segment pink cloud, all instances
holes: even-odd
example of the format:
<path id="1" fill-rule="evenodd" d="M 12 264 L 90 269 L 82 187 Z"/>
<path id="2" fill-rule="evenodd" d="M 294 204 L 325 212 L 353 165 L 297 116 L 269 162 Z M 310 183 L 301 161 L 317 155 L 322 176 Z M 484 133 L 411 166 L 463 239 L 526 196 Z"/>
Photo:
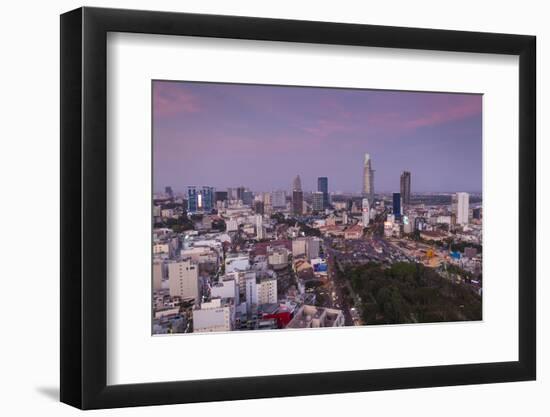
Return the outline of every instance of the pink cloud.
<path id="1" fill-rule="evenodd" d="M 427 126 L 431 126 L 463 119 L 481 113 L 481 100 L 475 100 L 467 99 L 462 101 L 459 103 L 455 103 L 445 106 L 445 105 L 427 114 L 424 114 L 406 122 L 406 127 L 413 128 L 418 128 Z"/>
<path id="2" fill-rule="evenodd" d="M 201 107 L 198 99 L 193 95 L 180 86 L 176 89 L 172 83 L 155 82 L 153 85 L 153 110 L 156 116 L 162 117 L 171 116 L 183 113 L 195 113 L 200 111 Z"/>
<path id="3" fill-rule="evenodd" d="M 352 130 L 351 125 L 337 121 L 324 119 L 319 119 L 315 124 L 311 126 L 307 126 L 302 128 L 303 131 L 317 137 L 326 137 L 333 133 L 340 132 L 348 131 Z"/>

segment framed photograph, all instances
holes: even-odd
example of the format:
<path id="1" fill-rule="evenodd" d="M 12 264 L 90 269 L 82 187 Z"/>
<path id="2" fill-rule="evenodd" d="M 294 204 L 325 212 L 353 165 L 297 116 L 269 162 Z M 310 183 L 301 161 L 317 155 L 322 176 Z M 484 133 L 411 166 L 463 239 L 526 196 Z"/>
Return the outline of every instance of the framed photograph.
<path id="1" fill-rule="evenodd" d="M 534 380 L 536 376 L 535 37 L 531 36 L 226 16 L 93 8 L 81 8 L 61 15 L 61 402 L 88 409 Z"/>

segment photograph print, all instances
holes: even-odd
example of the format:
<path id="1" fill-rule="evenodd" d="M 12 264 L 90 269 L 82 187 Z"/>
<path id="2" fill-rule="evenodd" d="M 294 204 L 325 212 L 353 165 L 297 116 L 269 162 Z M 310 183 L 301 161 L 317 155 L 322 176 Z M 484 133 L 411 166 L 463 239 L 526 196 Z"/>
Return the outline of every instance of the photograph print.
<path id="1" fill-rule="evenodd" d="M 153 159 L 152 230 L 152 331 L 153 335 L 243 331 L 296 330 L 340 327 L 482 321 L 482 221 L 482 94 L 430 92 L 152 80 L 152 137 Z"/>

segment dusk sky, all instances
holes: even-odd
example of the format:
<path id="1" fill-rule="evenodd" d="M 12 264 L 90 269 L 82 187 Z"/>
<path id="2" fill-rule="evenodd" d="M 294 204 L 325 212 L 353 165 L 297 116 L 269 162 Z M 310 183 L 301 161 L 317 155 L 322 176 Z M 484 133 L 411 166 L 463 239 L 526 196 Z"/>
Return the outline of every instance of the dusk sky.
<path id="1" fill-rule="evenodd" d="M 482 191 L 482 95 L 402 92 L 391 91 L 184 82 L 153 81 L 153 118 L 154 190 L 159 192 L 169 185 L 176 191 L 183 191 L 187 185 L 208 185 L 224 190 L 228 187 L 244 186 L 256 191 L 289 190 L 294 176 L 300 174 L 304 191 L 316 190 L 318 176 L 326 176 L 329 180 L 329 191 L 361 192 L 364 153 L 370 153 L 375 174 L 375 192 L 399 191 L 399 180 L 402 170 L 411 171 L 411 192 L 450 191 Z"/>

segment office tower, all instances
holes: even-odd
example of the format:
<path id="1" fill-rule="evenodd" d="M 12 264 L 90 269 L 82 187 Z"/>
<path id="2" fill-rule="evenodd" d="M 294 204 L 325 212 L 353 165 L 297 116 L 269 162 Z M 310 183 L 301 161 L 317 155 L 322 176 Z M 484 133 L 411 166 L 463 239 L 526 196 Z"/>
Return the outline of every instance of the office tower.
<path id="1" fill-rule="evenodd" d="M 216 203 L 219 201 L 227 201 L 228 199 L 228 192 L 226 191 L 216 191 L 215 194 L 215 201 Z"/>
<path id="2" fill-rule="evenodd" d="M 312 207 L 313 211 L 323 211 L 324 207 L 324 193 L 320 191 L 319 191 L 312 193 Z"/>
<path id="3" fill-rule="evenodd" d="M 236 192 L 236 199 L 242 201 L 244 197 L 245 187 L 244 187 L 240 186 L 242 187 L 237 187 Z"/>
<path id="4" fill-rule="evenodd" d="M 460 225 L 468 225 L 469 209 L 469 194 L 464 192 L 457 192 L 453 197 L 453 210 L 456 217 L 456 223 Z"/>
<path id="5" fill-rule="evenodd" d="M 317 191 L 323 193 L 323 208 L 325 209 L 329 207 L 329 203 L 328 184 L 328 178 L 326 177 L 318 177 L 317 184 Z"/>
<path id="6" fill-rule="evenodd" d="M 362 222 L 364 227 L 368 226 L 368 225 L 370 221 L 370 206 L 368 198 L 364 198 L 362 201 Z"/>
<path id="7" fill-rule="evenodd" d="M 277 191 L 273 191 L 271 196 L 272 206 L 280 208 L 281 207 L 286 207 L 286 192 L 283 190 L 275 190 Z"/>
<path id="8" fill-rule="evenodd" d="M 229 201 L 233 201 L 238 200 L 237 195 L 237 188 L 227 188 L 227 197 Z"/>
<path id="9" fill-rule="evenodd" d="M 262 201 L 254 201 L 254 210 L 256 214 L 260 214 L 263 215 L 264 213 L 264 202 Z"/>
<path id="10" fill-rule="evenodd" d="M 303 193 L 302 191 L 294 190 L 292 196 L 292 210 L 293 214 L 297 215 L 301 215 L 303 212 Z"/>
<path id="11" fill-rule="evenodd" d="M 372 162 L 369 154 L 367 152 L 364 157 L 363 178 L 363 196 L 369 199 L 370 202 L 372 202 L 374 197 L 374 171 L 372 168 Z"/>
<path id="12" fill-rule="evenodd" d="M 194 299 L 197 304 L 200 300 L 200 293 L 198 265 L 188 259 L 180 261 L 168 263 L 168 275 L 170 296 L 177 296 L 183 299 Z"/>
<path id="13" fill-rule="evenodd" d="M 213 207 L 214 197 L 214 191 L 213 187 L 205 186 L 200 187 L 194 186 L 188 186 L 188 212 L 193 213 L 201 212 L 203 213 L 207 213 L 211 211 Z"/>
<path id="14" fill-rule="evenodd" d="M 263 212 L 262 214 L 266 214 L 269 215 L 272 213 L 272 198 L 271 193 L 266 192 L 262 194 Z"/>
<path id="15" fill-rule="evenodd" d="M 408 205 L 410 204 L 411 182 L 411 173 L 408 171 L 403 171 L 400 178 L 400 191 L 402 199 L 404 205 Z"/>
<path id="16" fill-rule="evenodd" d="M 254 194 L 250 191 L 248 190 L 244 190 L 242 193 L 242 198 L 238 198 L 241 200 L 242 200 L 243 205 L 251 206 L 254 198 Z"/>
<path id="17" fill-rule="evenodd" d="M 171 186 L 166 186 L 165 189 L 165 193 L 168 198 L 172 199 L 174 196 L 173 191 Z"/>
<path id="18" fill-rule="evenodd" d="M 401 219 L 402 211 L 402 207 L 401 194 L 399 193 L 393 193 L 393 213 L 396 220 L 400 220 Z"/>
<path id="19" fill-rule="evenodd" d="M 297 175 L 293 180 L 292 187 L 292 191 L 302 191 L 301 180 L 299 175 Z"/>

